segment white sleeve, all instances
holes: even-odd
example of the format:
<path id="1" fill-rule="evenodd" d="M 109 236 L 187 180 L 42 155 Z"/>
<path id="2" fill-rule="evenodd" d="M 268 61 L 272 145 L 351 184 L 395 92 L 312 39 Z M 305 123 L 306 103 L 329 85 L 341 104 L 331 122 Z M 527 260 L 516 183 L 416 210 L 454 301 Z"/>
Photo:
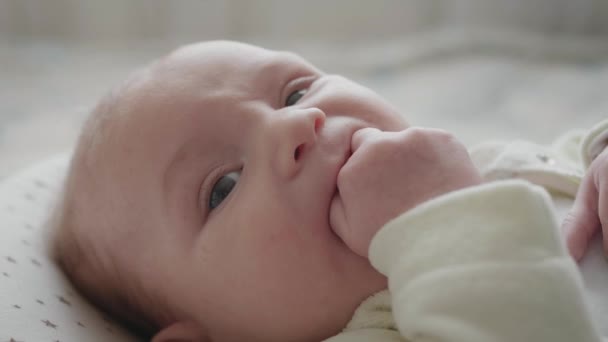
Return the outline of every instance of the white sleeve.
<path id="1" fill-rule="evenodd" d="M 592 128 L 583 139 L 581 146 L 581 153 L 585 168 L 588 168 L 591 163 L 604 149 L 608 144 L 608 120 L 604 120 L 606 121 L 601 122 Z"/>
<path id="2" fill-rule="evenodd" d="M 492 183 L 451 193 L 422 204 L 385 225 L 372 241 L 369 254 L 371 263 L 389 279 L 394 319 L 401 334 L 409 341 L 459 341 L 474 342 L 525 341 L 580 342 L 601 341 L 583 298 L 583 287 L 579 273 L 560 239 L 548 196 L 541 188 L 522 181 L 505 181 Z"/>

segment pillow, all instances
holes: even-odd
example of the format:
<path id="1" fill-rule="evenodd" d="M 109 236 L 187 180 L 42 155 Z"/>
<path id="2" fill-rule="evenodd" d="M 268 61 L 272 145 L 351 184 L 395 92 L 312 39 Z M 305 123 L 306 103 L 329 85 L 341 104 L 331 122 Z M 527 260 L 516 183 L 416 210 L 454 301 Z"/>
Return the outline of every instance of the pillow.
<path id="1" fill-rule="evenodd" d="M 133 341 L 137 340 L 100 311 L 95 308 L 79 295 L 49 256 L 44 236 L 43 226 L 57 196 L 68 164 L 69 154 L 63 154 L 41 163 L 9 178 L 0 180 L 0 342 L 18 342 L 58 341 L 62 342 Z"/>

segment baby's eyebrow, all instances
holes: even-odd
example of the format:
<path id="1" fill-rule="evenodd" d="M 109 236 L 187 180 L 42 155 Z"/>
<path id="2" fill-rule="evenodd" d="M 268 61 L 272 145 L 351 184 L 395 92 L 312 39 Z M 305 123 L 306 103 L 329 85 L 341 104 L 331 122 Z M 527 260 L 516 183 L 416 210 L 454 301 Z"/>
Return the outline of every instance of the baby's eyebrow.
<path id="1" fill-rule="evenodd" d="M 299 56 L 290 52 L 284 52 L 276 52 L 273 56 L 266 59 L 260 67 L 260 72 L 265 74 L 269 73 L 276 76 L 278 79 L 285 76 L 285 74 L 291 74 L 304 71 L 305 70 L 310 70 L 312 66 L 307 63 Z"/>
<path id="2" fill-rule="evenodd" d="M 278 56 L 273 56 L 256 65 L 257 71 L 252 81 L 255 85 L 255 92 L 261 94 L 265 99 L 269 94 L 273 94 L 273 101 L 279 106 L 282 102 L 282 95 L 281 91 L 296 74 L 302 73 L 303 67 L 295 63 L 286 62 L 285 59 Z"/>
<path id="3" fill-rule="evenodd" d="M 282 71 L 282 69 L 285 69 L 286 64 L 282 62 L 283 61 L 279 58 L 274 57 L 276 58 L 269 58 L 265 61 L 263 63 L 259 70 L 259 73 L 266 74 L 276 75 Z"/>

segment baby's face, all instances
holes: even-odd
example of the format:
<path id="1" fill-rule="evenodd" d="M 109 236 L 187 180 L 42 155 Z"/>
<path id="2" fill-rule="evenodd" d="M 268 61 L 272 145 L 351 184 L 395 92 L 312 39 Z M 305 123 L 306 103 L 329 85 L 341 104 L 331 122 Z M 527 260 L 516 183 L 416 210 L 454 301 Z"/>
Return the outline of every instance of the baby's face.
<path id="1" fill-rule="evenodd" d="M 176 308 L 179 319 L 195 321 L 214 340 L 244 340 L 252 336 L 265 340 L 318 340 L 336 333 L 345 325 L 360 302 L 373 293 L 386 287 L 386 280 L 370 266 L 367 260 L 352 252 L 333 232 L 329 222 L 330 203 L 336 194 L 336 177 L 350 155 L 351 136 L 362 127 L 374 127 L 387 131 L 401 130 L 407 127 L 397 112 L 375 93 L 342 77 L 325 74 L 297 56 L 230 42 L 210 42 L 182 48 L 151 68 L 138 84 L 127 90 L 119 110 L 126 112 L 114 126 L 110 144 L 102 150 L 106 170 L 99 170 L 106 177 L 108 198 L 127 210 L 111 214 L 126 216 L 122 223 L 133 228 L 119 238 L 108 237 L 109 231 L 101 231 L 132 270 L 163 294 L 164 300 Z"/>

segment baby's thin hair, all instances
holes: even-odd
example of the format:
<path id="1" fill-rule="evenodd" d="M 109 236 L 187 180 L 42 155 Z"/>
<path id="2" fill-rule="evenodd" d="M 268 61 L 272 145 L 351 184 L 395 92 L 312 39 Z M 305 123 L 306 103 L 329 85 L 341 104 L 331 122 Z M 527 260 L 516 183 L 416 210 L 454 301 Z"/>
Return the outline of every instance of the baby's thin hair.
<path id="1" fill-rule="evenodd" d="M 120 272 L 104 270 L 95 254 L 94 247 L 87 243 L 83 243 L 69 227 L 68 220 L 59 221 L 60 227 L 57 233 L 54 248 L 54 256 L 64 273 L 78 291 L 94 305 L 115 319 L 129 330 L 139 336 L 149 339 L 159 327 L 152 312 L 149 298 L 142 289 L 138 289 L 136 280 L 119 276 Z M 113 273 L 110 280 L 109 273 Z"/>
<path id="2" fill-rule="evenodd" d="M 104 244 L 95 243 L 86 232 L 92 229 L 106 229 L 101 222 L 92 222 L 85 220 L 87 210 L 92 210 L 89 197 L 80 194 L 79 183 L 75 178 L 84 177 L 85 182 L 92 181 L 81 175 L 80 167 L 89 162 L 91 151 L 108 139 L 107 123 L 115 114 L 122 95 L 140 75 L 136 72 L 127 80 L 104 96 L 94 109 L 84 125 L 68 171 L 61 197 L 50 224 L 52 233 L 51 252 L 64 273 L 72 283 L 88 300 L 124 325 L 131 331 L 148 339 L 169 319 L 169 311 L 157 294 L 152 294 L 146 286 L 132 274 L 124 271 L 117 259 Z M 139 73 L 145 72 L 143 68 Z"/>

